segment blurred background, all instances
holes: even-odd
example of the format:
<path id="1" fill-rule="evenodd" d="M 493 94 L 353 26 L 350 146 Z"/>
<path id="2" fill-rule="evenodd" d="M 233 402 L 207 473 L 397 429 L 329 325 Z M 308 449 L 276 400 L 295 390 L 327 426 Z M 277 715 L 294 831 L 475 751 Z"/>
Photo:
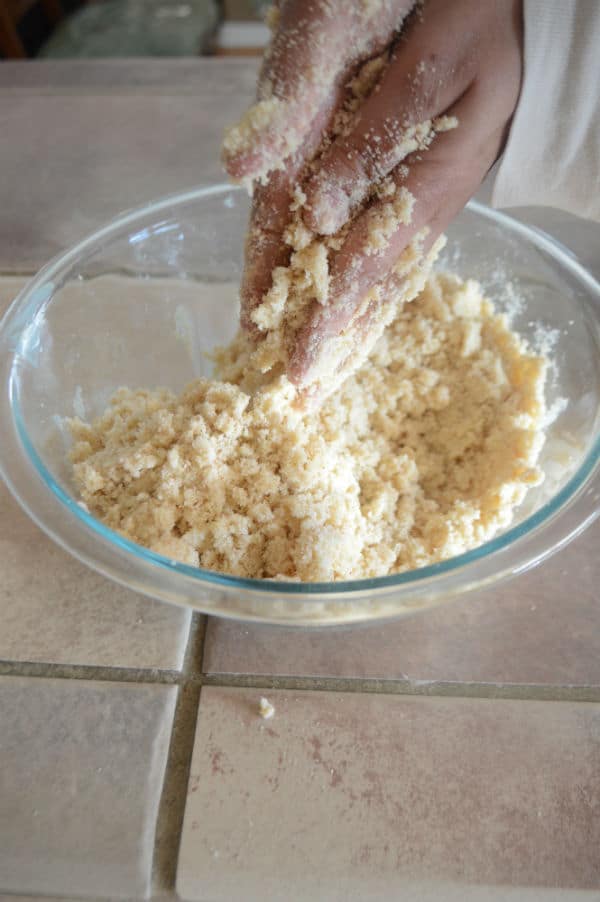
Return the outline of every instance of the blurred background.
<path id="1" fill-rule="evenodd" d="M 268 39 L 268 31 L 263 21 L 266 8 L 269 4 L 263 0 L 0 0 L 0 59 L 52 58 L 56 59 L 140 57 L 182 57 L 216 55 L 253 56 L 261 53 Z"/>

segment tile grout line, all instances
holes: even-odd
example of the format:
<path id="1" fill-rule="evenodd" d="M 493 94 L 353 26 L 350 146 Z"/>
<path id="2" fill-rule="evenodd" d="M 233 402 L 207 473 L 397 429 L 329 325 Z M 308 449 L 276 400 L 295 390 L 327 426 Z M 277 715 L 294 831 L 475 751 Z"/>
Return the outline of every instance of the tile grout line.
<path id="1" fill-rule="evenodd" d="M 255 674 L 203 674 L 202 686 L 276 690 L 339 692 L 361 694 L 482 699 L 500 699 L 530 701 L 556 701 L 600 703 L 600 685 L 558 685 L 415 680 L 401 679 L 270 676 Z"/>
<path id="2" fill-rule="evenodd" d="M 197 682 L 201 677 L 201 667 L 206 631 L 206 623 L 207 617 L 200 611 L 192 610 L 191 613 L 188 637 L 185 649 L 180 673 L 184 679 L 189 680 L 196 678 Z"/>
<path id="3" fill-rule="evenodd" d="M 204 676 L 204 671 L 203 669 L 206 644 L 208 632 L 209 619 L 209 615 L 204 615 L 203 628 L 199 650 L 198 665 L 198 673 L 199 673 L 201 682 L 203 682 Z"/>
<path id="4" fill-rule="evenodd" d="M 53 663 L 0 660 L 0 676 L 18 676 L 53 679 L 72 679 L 130 683 L 142 683 L 164 685 L 181 684 L 186 679 L 181 671 L 156 668 L 140 668 L 114 667 L 106 665 L 62 664 Z"/>
<path id="5" fill-rule="evenodd" d="M 0 270 L 0 279 L 15 279 L 19 280 L 21 279 L 30 280 L 44 264 L 40 263 L 40 267 L 37 269 L 32 268 L 24 270 L 8 271 Z"/>
<path id="6" fill-rule="evenodd" d="M 398 678 L 297 676 L 253 674 L 202 673 L 199 664 L 194 669 L 189 662 L 195 658 L 200 662 L 204 646 L 206 631 L 200 616 L 187 644 L 195 649 L 190 660 L 187 649 L 182 670 L 176 671 L 147 668 L 121 668 L 104 666 L 48 664 L 37 662 L 20 662 L 0 661 L 0 676 L 19 676 L 39 678 L 78 679 L 86 680 L 163 685 L 194 686 L 199 690 L 202 685 L 236 688 L 278 689 L 300 691 L 324 691 L 352 693 L 470 698 L 552 701 L 579 701 L 600 702 L 600 685 L 579 685 L 504 683 L 468 681 L 415 680 Z"/>
<path id="7" fill-rule="evenodd" d="M 206 632 L 206 618 L 197 612 L 192 612 L 188 639 L 185 650 L 174 716 L 154 839 L 152 874 L 153 895 L 174 891 L 179 847 L 184 815 L 200 698 L 201 682 L 200 670 Z"/>

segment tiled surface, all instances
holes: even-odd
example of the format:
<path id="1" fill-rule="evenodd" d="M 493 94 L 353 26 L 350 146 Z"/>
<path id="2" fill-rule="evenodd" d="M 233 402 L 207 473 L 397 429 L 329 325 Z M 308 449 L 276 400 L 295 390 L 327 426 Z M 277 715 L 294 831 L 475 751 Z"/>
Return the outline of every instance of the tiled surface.
<path id="1" fill-rule="evenodd" d="M 0 776 L 0 889 L 7 891 L 124 898 L 133 896 L 144 897 L 149 893 L 155 827 L 177 689 L 173 687 L 6 677 L 0 679 L 0 753 L 2 761 Z"/>
<path id="2" fill-rule="evenodd" d="M 269 692 L 277 713 L 269 722 L 257 716 L 258 690 L 203 688 L 178 870 L 178 890 L 185 899 L 229 902 L 289 898 L 290 886 L 295 900 L 413 899 L 419 883 L 437 887 L 439 899 L 462 886 L 586 889 L 600 889 L 600 704 L 418 698 L 319 692 Z"/>
<path id="3" fill-rule="evenodd" d="M 95 573 L 74 559 L 43 534 L 21 510 L 0 481 L 0 559 L 3 563 L 0 584 L 0 660 L 138 668 L 180 669 L 188 637 L 190 618 L 189 610 L 160 603 L 132 592 Z"/>
<path id="4" fill-rule="evenodd" d="M 595 223 L 575 217 L 553 208 L 524 207 L 520 208 L 512 208 L 506 211 L 522 221 L 535 226 L 545 231 L 554 237 L 576 256 L 580 263 L 591 271 L 597 279 L 600 279 L 600 223 Z"/>
<path id="5" fill-rule="evenodd" d="M 140 668 L 180 669 L 189 633 L 190 611 L 156 602 L 121 587 L 81 565 L 46 537 L 21 510 L 0 480 L 0 559 L 3 563 L 0 584 L 0 660 Z M 0 316 L 23 284 L 22 279 L 0 278 Z"/>
<path id="6" fill-rule="evenodd" d="M 23 278 L 15 277 L 0 277 L 0 317 L 2 316 L 10 304 L 14 299 L 27 280 Z"/>
<path id="7" fill-rule="evenodd" d="M 138 61 L 79 63 L 3 63 L 0 81 L 0 119 L 3 134 L 12 139 L 0 142 L 0 272 L 27 271 L 76 241 L 118 213 L 162 195 L 205 183 L 224 180 L 218 157 L 224 126 L 238 117 L 253 94 L 258 61 L 229 61 L 223 65 L 211 60 L 182 61 L 146 60 Z"/>
<path id="8" fill-rule="evenodd" d="M 210 618 L 205 648 L 204 669 L 209 673 L 343 677 L 508 683 L 600 686 L 600 560 L 596 552 L 600 541 L 600 522 L 565 549 L 534 570 L 508 582 L 396 622 L 348 629 L 309 631 L 249 625 Z"/>

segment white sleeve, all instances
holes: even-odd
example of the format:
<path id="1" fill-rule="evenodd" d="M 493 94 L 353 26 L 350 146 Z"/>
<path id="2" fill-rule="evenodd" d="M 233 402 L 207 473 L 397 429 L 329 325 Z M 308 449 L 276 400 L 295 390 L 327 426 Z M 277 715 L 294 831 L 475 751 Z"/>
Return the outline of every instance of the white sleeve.
<path id="1" fill-rule="evenodd" d="M 525 51 L 524 56 L 524 76 L 521 94 L 504 153 L 501 159 L 493 190 L 492 202 L 496 206 L 540 205 L 557 207 L 600 222 L 600 0 L 524 0 Z"/>

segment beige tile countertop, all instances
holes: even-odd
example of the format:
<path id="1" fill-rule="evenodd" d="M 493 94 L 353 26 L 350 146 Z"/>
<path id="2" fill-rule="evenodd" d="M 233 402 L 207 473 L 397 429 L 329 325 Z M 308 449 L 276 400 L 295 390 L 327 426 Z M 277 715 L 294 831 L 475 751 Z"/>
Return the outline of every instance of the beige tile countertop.
<path id="1" fill-rule="evenodd" d="M 384 902 L 521 902 L 600 902 L 600 529 L 596 526 L 536 570 L 502 585 L 396 623 L 323 631 L 262 627 L 204 618 L 136 595 L 85 569 L 46 538 L 0 487 L 0 901 L 47 898 L 187 900 L 209 902 L 380 900 Z M 0 314 L 38 265 L 113 215 L 162 194 L 222 178 L 217 153 L 222 129 L 239 114 L 252 95 L 256 61 L 208 60 L 0 63 Z M 520 210 L 517 215 L 551 231 L 600 276 L 600 228 L 551 210 Z M 262 695 L 276 708 L 269 720 L 258 715 Z"/>

